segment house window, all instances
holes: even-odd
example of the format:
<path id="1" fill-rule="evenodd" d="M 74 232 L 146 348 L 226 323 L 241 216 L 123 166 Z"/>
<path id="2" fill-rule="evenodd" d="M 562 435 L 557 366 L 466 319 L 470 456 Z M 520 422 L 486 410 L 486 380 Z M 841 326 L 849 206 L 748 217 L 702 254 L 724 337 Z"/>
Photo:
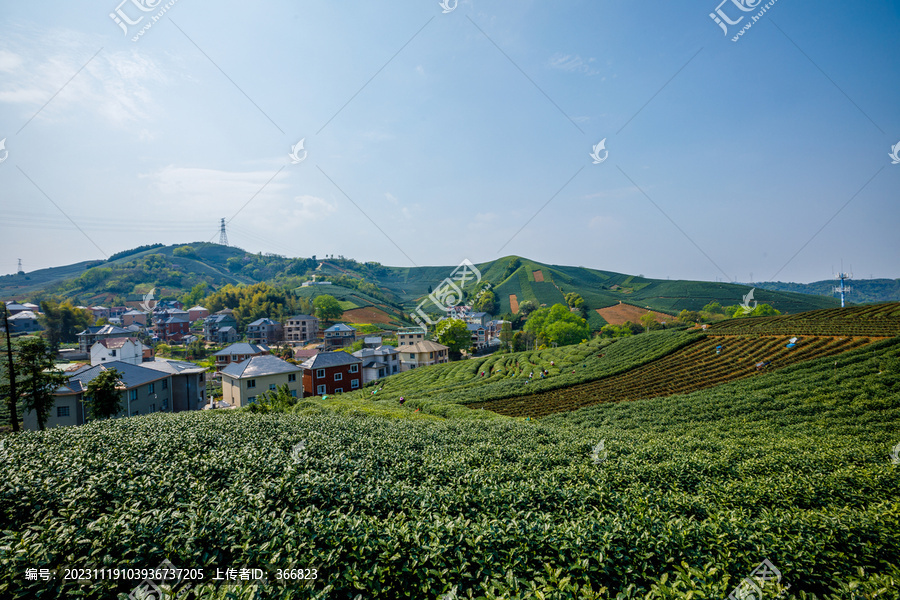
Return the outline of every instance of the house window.
<path id="1" fill-rule="evenodd" d="M 432 352 L 429 353 L 429 358 L 434 358 L 434 353 Z"/>
<path id="2" fill-rule="evenodd" d="M 148 386 L 148 394 L 153 394 L 155 390 L 155 383 L 149 383 Z"/>
<path id="3" fill-rule="evenodd" d="M 288 376 L 288 381 L 291 382 L 295 382 L 296 380 L 296 374 L 294 373 L 290 373 Z"/>
<path id="4" fill-rule="evenodd" d="M 133 389 L 129 391 L 129 399 L 132 400 L 137 400 L 138 395 L 137 393 L 137 389 Z"/>
<path id="5" fill-rule="evenodd" d="M 324 395 L 326 392 L 326 387 L 323 383 L 323 385 L 319 385 L 317 388 L 317 394 L 320 395 Z"/>
<path id="6" fill-rule="evenodd" d="M 166 379 L 162 381 L 162 383 L 161 388 L 164 390 L 168 389 L 168 379 Z"/>
<path id="7" fill-rule="evenodd" d="M 57 409 L 57 417 L 66 417 L 70 416 L 70 407 L 66 406 L 58 406 Z"/>
<path id="8" fill-rule="evenodd" d="M 255 403 L 257 398 L 256 396 L 251 396 L 249 397 L 248 398 L 248 403 L 251 404 Z"/>
<path id="9" fill-rule="evenodd" d="M 415 354 L 414 353 L 410 353 L 409 355 L 409 359 L 412 360 L 416 359 L 415 358 Z"/>
<path id="10" fill-rule="evenodd" d="M 150 405 L 150 409 L 149 412 L 152 413 L 156 411 L 156 407 L 155 403 L 154 403 Z"/>
<path id="11" fill-rule="evenodd" d="M 292 390 L 290 391 L 291 397 L 297 397 L 297 392 L 296 390 Z"/>
<path id="12" fill-rule="evenodd" d="M 114 357 L 116 356 L 117 351 L 114 349 L 112 349 L 111 352 L 111 356 Z"/>
<path id="13" fill-rule="evenodd" d="M 358 365 L 356 364 L 352 364 L 350 367 L 350 372 L 353 373 L 357 373 L 358 371 Z"/>
<path id="14" fill-rule="evenodd" d="M 276 383 L 275 385 L 274 383 L 269 385 L 269 390 L 276 390 Z"/>
<path id="15" fill-rule="evenodd" d="M 256 386 L 256 382 L 255 379 L 251 379 L 247 380 L 247 387 L 248 389 L 257 387 Z"/>
<path id="16" fill-rule="evenodd" d="M 337 388 L 336 390 L 335 388 L 335 393 L 341 393 L 343 392 L 343 388 Z"/>
<path id="17" fill-rule="evenodd" d="M 316 372 L 316 377 L 319 378 L 324 378 L 325 376 L 325 370 L 323 369 L 318 369 Z"/>
<path id="18" fill-rule="evenodd" d="M 357 379 L 353 379 L 351 382 L 351 388 L 355 389 L 359 387 L 359 380 Z"/>
<path id="19" fill-rule="evenodd" d="M 334 381 L 341 381 L 342 379 L 342 373 L 335 373 L 334 376 Z"/>

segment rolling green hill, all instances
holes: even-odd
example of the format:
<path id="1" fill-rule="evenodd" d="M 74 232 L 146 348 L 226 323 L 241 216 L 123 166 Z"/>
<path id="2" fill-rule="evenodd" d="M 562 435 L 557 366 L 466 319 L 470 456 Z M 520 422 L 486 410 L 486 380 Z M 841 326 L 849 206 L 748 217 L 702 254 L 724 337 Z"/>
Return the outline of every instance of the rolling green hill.
<path id="1" fill-rule="evenodd" d="M 225 284 L 249 284 L 263 282 L 295 289 L 313 275 L 329 280 L 341 278 L 343 301 L 358 307 L 373 306 L 399 318 L 409 313 L 453 272 L 453 266 L 409 267 L 391 267 L 339 258 L 317 260 L 248 253 L 238 248 L 208 243 L 194 243 L 180 246 L 151 246 L 118 253 L 106 261 L 94 261 L 0 278 L 0 298 L 36 301 L 47 295 L 59 295 L 87 304 L 139 301 L 150 288 L 156 288 L 156 298 L 176 297 L 189 291 L 192 286 L 205 281 L 211 291 Z M 750 288 L 744 285 L 693 281 L 659 280 L 588 268 L 545 264 L 521 257 L 508 256 L 476 265 L 484 278 L 479 285 L 470 284 L 465 290 L 470 296 L 486 283 L 491 284 L 500 306 L 499 314 L 511 313 L 511 295 L 519 303 L 529 300 L 540 306 L 564 302 L 565 293 L 576 292 L 585 299 L 590 324 L 596 330 L 606 323 L 594 310 L 623 302 L 675 315 L 683 309 L 698 310 L 714 299 L 724 305 L 739 304 Z M 770 304 L 785 314 L 837 306 L 836 299 L 793 292 L 756 290 L 755 301 Z M 351 288 L 359 283 L 372 284 L 367 293 Z M 326 293 L 317 289 L 299 288 L 302 294 Z"/>

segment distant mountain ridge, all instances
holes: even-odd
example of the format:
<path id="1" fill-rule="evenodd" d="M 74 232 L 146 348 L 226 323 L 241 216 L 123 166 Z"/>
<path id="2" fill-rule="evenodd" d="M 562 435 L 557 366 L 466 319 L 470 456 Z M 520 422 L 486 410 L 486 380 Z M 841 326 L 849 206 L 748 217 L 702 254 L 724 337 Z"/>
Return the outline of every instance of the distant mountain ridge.
<path id="1" fill-rule="evenodd" d="M 851 287 L 852 291 L 845 295 L 847 302 L 853 304 L 900 301 L 900 279 L 866 279 L 850 280 L 844 284 Z M 759 288 L 775 291 L 789 292 L 836 297 L 832 290 L 841 283 L 837 280 L 823 280 L 807 284 L 784 282 L 765 282 L 752 284 Z"/>
<path id="2" fill-rule="evenodd" d="M 372 307 L 382 310 L 399 323 L 451 275 L 456 266 L 390 267 L 374 262 L 361 262 L 344 258 L 290 258 L 274 254 L 249 253 L 239 248 L 208 243 L 163 246 L 151 245 L 121 252 L 105 261 L 89 261 L 27 273 L 0 277 L 0 298 L 32 301 L 49 296 L 67 297 L 84 304 L 105 304 L 140 301 L 145 293 L 155 288 L 155 299 L 180 296 L 203 281 L 211 292 L 226 284 L 242 285 L 262 282 L 304 291 L 303 295 L 339 292 L 346 309 Z M 770 290 L 762 284 L 749 285 L 729 283 L 655 279 L 583 267 L 544 264 L 524 257 L 510 256 L 476 264 L 482 282 L 469 281 L 465 291 L 470 298 L 485 282 L 490 284 L 499 305 L 498 314 L 511 313 L 518 304 L 528 300 L 539 306 L 565 302 L 565 293 L 576 292 L 584 298 L 589 322 L 595 330 L 606 323 L 596 310 L 623 303 L 676 315 L 681 309 L 696 310 L 715 300 L 726 306 L 739 304 L 754 285 L 756 302 L 770 304 L 785 314 L 838 306 L 840 301 L 826 295 L 814 295 L 802 290 L 812 289 L 796 283 L 797 289 Z M 334 280 L 337 285 L 300 287 L 315 274 L 320 280 Z"/>

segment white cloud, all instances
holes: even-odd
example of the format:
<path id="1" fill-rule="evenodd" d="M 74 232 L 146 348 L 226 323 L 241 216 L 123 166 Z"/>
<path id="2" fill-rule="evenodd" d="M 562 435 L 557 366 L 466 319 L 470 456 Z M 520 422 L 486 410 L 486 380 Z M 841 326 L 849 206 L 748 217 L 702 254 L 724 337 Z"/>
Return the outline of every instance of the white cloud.
<path id="1" fill-rule="evenodd" d="M 313 220 L 320 220 L 337 211 L 337 206 L 324 199 L 318 197 L 307 195 L 294 197 L 294 202 L 297 206 L 291 211 L 293 217 L 302 222 L 307 222 Z"/>
<path id="2" fill-rule="evenodd" d="M 0 95 L 0 103 L 21 104 L 25 113 L 35 111 L 52 99 L 40 113 L 40 119 L 67 120 L 73 118 L 84 119 L 85 113 L 93 113 L 103 121 L 121 126 L 149 117 L 154 110 L 151 87 L 166 83 L 166 78 L 156 62 L 135 50 L 116 52 L 102 50 L 94 56 L 101 47 L 88 36 L 66 31 L 54 31 L 29 41 L 6 40 L 0 50 L 0 71 L 8 75 Z"/>

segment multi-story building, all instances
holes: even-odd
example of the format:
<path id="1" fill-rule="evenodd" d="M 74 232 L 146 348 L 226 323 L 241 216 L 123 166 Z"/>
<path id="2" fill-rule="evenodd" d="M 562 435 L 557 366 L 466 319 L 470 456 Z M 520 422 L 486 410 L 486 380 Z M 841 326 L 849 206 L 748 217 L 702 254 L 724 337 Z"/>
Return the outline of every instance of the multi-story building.
<path id="1" fill-rule="evenodd" d="M 361 359 L 346 352 L 338 351 L 334 352 L 322 352 L 302 363 L 304 396 L 335 394 L 358 389 L 362 386 Z"/>
<path id="2" fill-rule="evenodd" d="M 313 316 L 300 314 L 291 317 L 286 320 L 284 330 L 284 340 L 293 344 L 305 344 L 315 341 L 318 337 L 319 332 L 318 319 Z"/>
<path id="3" fill-rule="evenodd" d="M 274 344 L 282 340 L 283 336 L 283 328 L 278 322 L 268 318 L 261 318 L 248 324 L 247 329 L 247 338 L 250 343 Z"/>
<path id="4" fill-rule="evenodd" d="M 448 347 L 429 340 L 427 340 L 399 346 L 398 350 L 400 354 L 400 371 L 404 372 L 418 367 L 449 362 L 449 349 Z"/>
<path id="5" fill-rule="evenodd" d="M 337 323 L 324 331 L 325 348 L 344 347 L 352 345 L 356 340 L 356 329 L 343 323 Z"/>
<path id="6" fill-rule="evenodd" d="M 217 371 L 220 370 L 232 363 L 239 363 L 255 356 L 260 356 L 270 354 L 270 349 L 265 345 L 259 345 L 247 343 L 234 343 L 214 354 Z"/>
<path id="7" fill-rule="evenodd" d="M 363 380 L 363 385 L 367 384 L 371 382 L 400 372 L 399 350 L 396 347 L 383 345 L 376 348 L 365 348 L 353 353 L 353 356 L 360 358 L 362 362 Z"/>
<path id="8" fill-rule="evenodd" d="M 417 327 L 412 327 L 408 328 L 402 328 L 397 331 L 398 344 L 399 346 L 415 343 L 419 341 L 424 341 L 426 338 L 426 333 L 425 329 Z"/>
<path id="9" fill-rule="evenodd" d="M 302 369 L 273 355 L 254 356 L 239 363 L 232 363 L 221 370 L 222 380 L 223 400 L 232 406 L 239 407 L 246 406 L 257 401 L 258 396 L 270 391 L 274 391 L 279 387 L 286 384 L 292 396 L 299 397 L 303 395 Z"/>

